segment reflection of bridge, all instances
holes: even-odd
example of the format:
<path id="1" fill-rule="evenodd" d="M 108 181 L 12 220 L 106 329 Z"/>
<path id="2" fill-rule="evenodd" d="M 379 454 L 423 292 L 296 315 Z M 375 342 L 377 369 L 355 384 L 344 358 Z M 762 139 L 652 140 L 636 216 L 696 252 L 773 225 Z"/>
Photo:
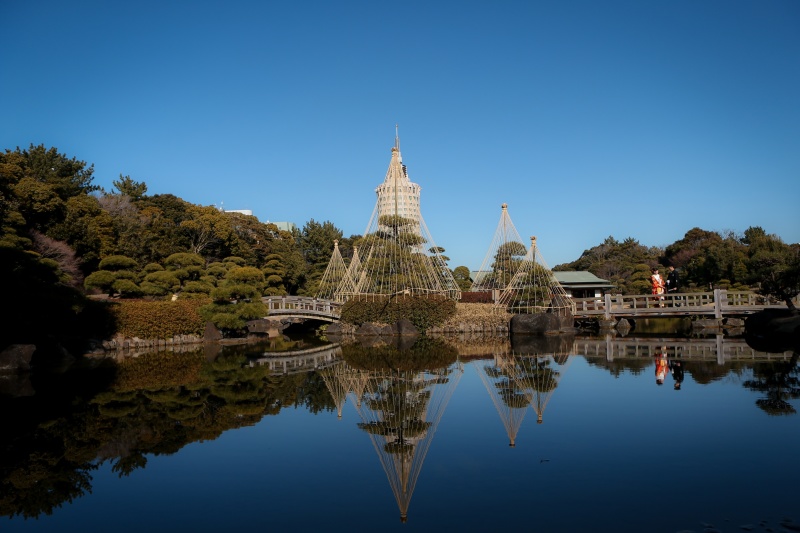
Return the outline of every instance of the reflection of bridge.
<path id="1" fill-rule="evenodd" d="M 269 308 L 268 318 L 289 318 L 312 319 L 330 322 L 339 321 L 340 315 L 341 303 L 316 298 L 296 296 L 268 296 L 262 298 L 262 302 Z"/>
<path id="2" fill-rule="evenodd" d="M 743 339 L 727 338 L 722 334 L 706 338 L 621 338 L 606 334 L 605 338 L 582 338 L 575 341 L 575 354 L 591 357 L 600 356 L 608 360 L 638 358 L 651 358 L 664 353 L 670 358 L 677 357 L 693 360 L 716 360 L 719 365 L 735 361 L 755 361 L 790 360 L 793 352 L 771 353 L 758 351 L 750 347 Z"/>
<path id="3" fill-rule="evenodd" d="M 748 291 L 731 291 L 717 289 L 712 292 L 664 294 L 660 296 L 646 295 L 613 295 L 607 294 L 602 298 L 579 298 L 573 299 L 576 305 L 574 316 L 579 319 L 596 316 L 606 318 L 669 316 L 709 315 L 719 319 L 725 316 L 751 314 L 769 308 L 787 308 L 784 303 L 776 304 L 755 293 Z"/>
<path id="4" fill-rule="evenodd" d="M 250 361 L 250 366 L 254 367 L 255 365 L 268 366 L 273 373 L 292 374 L 322 369 L 337 363 L 341 357 L 341 346 L 337 343 L 303 350 L 282 352 L 264 352 L 261 357 Z"/>

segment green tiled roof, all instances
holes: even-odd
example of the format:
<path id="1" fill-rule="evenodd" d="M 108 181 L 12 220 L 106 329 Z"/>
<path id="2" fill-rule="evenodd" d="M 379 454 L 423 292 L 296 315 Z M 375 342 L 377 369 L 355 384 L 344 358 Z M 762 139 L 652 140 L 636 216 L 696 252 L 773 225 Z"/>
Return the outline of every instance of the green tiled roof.
<path id="1" fill-rule="evenodd" d="M 555 277 L 561 284 L 566 286 L 587 285 L 599 287 L 613 287 L 613 285 L 607 280 L 599 278 L 590 272 L 586 271 L 554 271 L 553 273 Z"/>

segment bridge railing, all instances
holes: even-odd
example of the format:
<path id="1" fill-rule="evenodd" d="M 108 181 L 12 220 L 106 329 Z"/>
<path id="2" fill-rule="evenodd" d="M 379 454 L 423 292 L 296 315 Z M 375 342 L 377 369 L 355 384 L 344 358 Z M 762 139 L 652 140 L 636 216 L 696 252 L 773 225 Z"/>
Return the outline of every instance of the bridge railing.
<path id="1" fill-rule="evenodd" d="M 276 311 L 283 315 L 293 311 L 292 314 L 314 316 L 339 317 L 341 312 L 341 303 L 309 297 L 291 296 L 268 296 L 262 298 L 262 302 L 267 306 L 270 312 Z"/>
<path id="2" fill-rule="evenodd" d="M 776 308 L 785 307 L 784 303 L 758 294 L 751 291 L 730 291 L 722 289 L 716 289 L 712 292 L 670 293 L 659 295 L 613 295 L 607 294 L 600 298 L 574 298 L 576 309 L 576 316 L 602 316 L 609 318 L 614 315 L 697 314 L 712 315 L 716 318 L 722 318 L 724 314 L 747 314 L 767 308 Z"/>

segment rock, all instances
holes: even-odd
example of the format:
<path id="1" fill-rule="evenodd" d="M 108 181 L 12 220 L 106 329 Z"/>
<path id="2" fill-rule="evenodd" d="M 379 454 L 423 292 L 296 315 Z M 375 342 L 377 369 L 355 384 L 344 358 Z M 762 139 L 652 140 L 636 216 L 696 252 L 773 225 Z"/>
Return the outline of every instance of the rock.
<path id="1" fill-rule="evenodd" d="M 213 342 L 222 340 L 222 335 L 218 328 L 211 322 L 207 322 L 205 328 L 204 337 L 204 341 L 209 342 Z"/>
<path id="2" fill-rule="evenodd" d="M 573 320 L 572 316 L 564 316 L 553 313 L 540 313 L 536 314 L 518 314 L 511 317 L 510 330 L 512 334 L 519 334 L 540 335 L 557 333 L 562 332 L 572 332 L 576 331 L 573 325 Z"/>
<path id="3" fill-rule="evenodd" d="M 325 335 L 339 335 L 343 334 L 344 330 L 343 326 L 339 322 L 335 322 L 328 325 L 325 329 Z"/>
<path id="4" fill-rule="evenodd" d="M 414 336 L 419 335 L 419 331 L 409 320 L 405 319 L 401 319 L 395 324 L 396 328 L 397 335 L 404 336 Z"/>
<path id="5" fill-rule="evenodd" d="M 35 396 L 35 391 L 30 380 L 30 374 L 12 374 L 0 374 L 0 396 L 21 397 Z"/>
<path id="6" fill-rule="evenodd" d="M 793 314 L 787 309 L 768 309 L 749 316 L 745 322 L 745 338 L 748 344 L 756 349 L 769 352 L 779 352 L 791 350 L 800 350 L 800 314 Z"/>
<path id="7" fill-rule="evenodd" d="M 376 336 L 380 335 L 380 329 L 375 325 L 371 323 L 363 323 L 355 332 L 356 335 L 365 336 Z"/>
<path id="8" fill-rule="evenodd" d="M 745 320 L 740 318 L 726 318 L 722 321 L 725 328 L 740 328 L 745 326 Z"/>
<path id="9" fill-rule="evenodd" d="M 36 346 L 31 344 L 14 344 L 5 348 L 0 354 L 0 373 L 7 374 L 26 372 L 30 371 L 31 365 L 30 365 L 33 354 L 36 350 Z"/>
<path id="10" fill-rule="evenodd" d="M 603 329 L 612 329 L 616 326 L 617 322 L 616 320 L 612 318 L 613 319 L 599 319 L 598 322 L 600 328 Z"/>
<path id="11" fill-rule="evenodd" d="M 692 322 L 692 329 L 717 329 L 721 328 L 722 323 L 721 319 L 697 319 Z"/>
<path id="12" fill-rule="evenodd" d="M 627 319 L 623 318 L 617 323 L 616 327 L 617 331 L 623 336 L 627 335 L 631 329 L 631 324 Z"/>

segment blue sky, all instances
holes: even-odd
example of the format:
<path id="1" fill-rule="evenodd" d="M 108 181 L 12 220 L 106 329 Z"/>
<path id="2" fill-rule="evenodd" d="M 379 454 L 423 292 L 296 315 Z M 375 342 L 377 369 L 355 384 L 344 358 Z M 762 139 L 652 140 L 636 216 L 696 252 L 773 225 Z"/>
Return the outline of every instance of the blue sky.
<path id="1" fill-rule="evenodd" d="M 667 246 L 693 227 L 738 233 L 755 224 L 789 242 L 800 242 L 800 7 L 797 0 L 547 1 L 376 2 L 372 1 L 74 2 L 32 0 L 0 3 L 0 48 L 2 55 L 0 149 L 42 144 L 95 165 L 95 183 L 109 189 L 121 173 L 148 185 L 148 194 L 172 193 L 192 203 L 250 210 L 262 221 L 331 221 L 347 235 L 364 233 L 375 203 L 375 187 L 384 180 L 398 123 L 403 157 L 411 179 L 422 186 L 422 214 L 435 241 L 451 258 L 451 266 L 479 267 L 492 241 L 504 201 L 521 236 L 536 235 L 543 256 L 550 266 L 572 260 L 607 237 L 632 237 L 649 246 Z"/>

